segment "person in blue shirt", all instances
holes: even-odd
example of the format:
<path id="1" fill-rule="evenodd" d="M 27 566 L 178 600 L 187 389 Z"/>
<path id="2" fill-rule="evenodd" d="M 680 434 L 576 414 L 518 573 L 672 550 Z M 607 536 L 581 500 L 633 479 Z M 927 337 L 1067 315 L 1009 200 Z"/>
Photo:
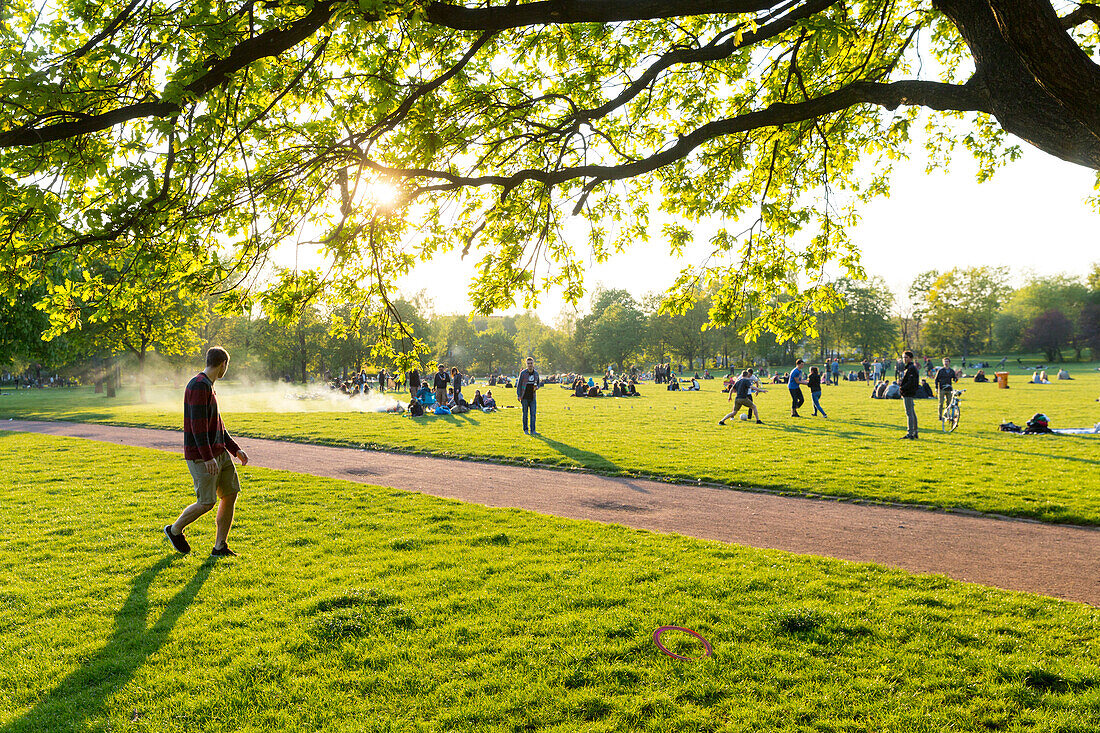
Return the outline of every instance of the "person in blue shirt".
<path id="1" fill-rule="evenodd" d="M 788 388 L 791 394 L 792 402 L 791 417 L 800 417 L 797 411 L 799 407 L 803 404 L 805 400 L 802 392 L 800 386 L 809 383 L 803 377 L 803 373 L 802 368 L 805 362 L 801 359 L 796 359 L 795 368 L 790 374 L 788 380 Z"/>

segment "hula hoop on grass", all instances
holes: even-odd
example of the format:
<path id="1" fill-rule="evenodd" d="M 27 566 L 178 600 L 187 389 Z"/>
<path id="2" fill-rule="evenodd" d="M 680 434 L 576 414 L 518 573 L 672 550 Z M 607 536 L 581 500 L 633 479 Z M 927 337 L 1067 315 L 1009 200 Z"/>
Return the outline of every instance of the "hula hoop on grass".
<path id="1" fill-rule="evenodd" d="M 679 626 L 663 626 L 654 631 L 653 636 L 653 640 L 656 646 L 665 654 L 676 659 L 686 661 L 696 661 L 713 656 L 713 651 L 711 646 L 708 641 L 695 631 Z M 704 654 L 700 657 L 690 657 L 677 654 L 671 651 L 661 644 L 660 637 L 663 632 L 673 630 L 684 632 L 698 639 L 704 646 Z"/>

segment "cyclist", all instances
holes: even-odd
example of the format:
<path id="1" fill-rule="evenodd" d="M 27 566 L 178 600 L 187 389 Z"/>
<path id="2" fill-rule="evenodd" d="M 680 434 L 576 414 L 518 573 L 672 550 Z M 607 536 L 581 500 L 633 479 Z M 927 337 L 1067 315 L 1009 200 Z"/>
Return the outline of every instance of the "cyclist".
<path id="1" fill-rule="evenodd" d="M 945 405 L 950 404 L 953 388 L 953 383 L 958 380 L 957 374 L 951 367 L 951 362 L 948 357 L 944 357 L 942 361 L 943 366 L 937 372 L 935 378 L 935 384 L 939 397 L 939 420 L 943 420 L 943 413 Z"/>

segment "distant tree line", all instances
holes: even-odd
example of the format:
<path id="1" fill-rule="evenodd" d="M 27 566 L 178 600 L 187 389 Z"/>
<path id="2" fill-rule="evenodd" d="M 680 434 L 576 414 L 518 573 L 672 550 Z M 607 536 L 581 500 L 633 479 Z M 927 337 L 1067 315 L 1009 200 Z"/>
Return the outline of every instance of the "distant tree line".
<path id="1" fill-rule="evenodd" d="M 93 382 L 125 353 L 140 376 L 151 353 L 182 369 L 207 345 L 224 344 L 233 355 L 236 373 L 299 382 L 325 375 L 337 377 L 362 368 L 400 371 L 442 363 L 476 374 L 516 371 L 521 358 L 532 354 L 545 372 L 593 372 L 670 362 L 677 371 L 733 368 L 752 363 L 788 364 L 797 356 L 861 358 L 895 355 L 906 347 L 925 355 L 1039 352 L 1049 361 L 1100 357 L 1100 264 L 1083 276 L 1030 276 L 1019 289 L 1010 288 L 1007 268 L 977 267 L 919 273 L 904 299 L 898 300 L 880 277 L 858 282 L 844 279 L 832 283 L 840 305 L 835 310 L 810 314 L 805 337 L 780 341 L 766 333 L 749 342 L 736 324 L 706 329 L 715 294 L 704 293 L 674 309 L 657 294 L 638 301 L 624 289 L 597 289 L 587 313 L 565 313 L 553 324 L 544 323 L 533 311 L 509 316 L 437 315 L 425 295 L 397 300 L 386 307 L 341 302 L 326 308 L 271 302 L 255 313 L 225 314 L 219 303 L 158 291 L 50 340 L 41 337 L 50 330 L 50 318 L 29 305 L 0 302 L 0 367 L 13 370 L 29 367 L 61 369 Z"/>

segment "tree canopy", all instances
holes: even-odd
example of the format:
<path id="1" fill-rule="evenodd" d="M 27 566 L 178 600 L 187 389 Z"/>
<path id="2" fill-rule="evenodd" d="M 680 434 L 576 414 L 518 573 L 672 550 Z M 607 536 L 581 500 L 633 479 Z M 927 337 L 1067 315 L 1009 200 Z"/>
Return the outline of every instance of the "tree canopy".
<path id="1" fill-rule="evenodd" d="M 712 321 L 789 335 L 813 328 L 815 311 L 839 307 L 833 276 L 862 277 L 856 244 L 846 237 L 862 202 L 888 191 L 890 167 L 904 152 L 923 109 L 937 161 L 961 144 L 981 160 L 983 177 L 1019 152 L 1009 135 L 1076 165 L 1100 170 L 1100 67 L 1095 62 L 1100 6 L 1048 0 L 546 0 L 461 4 L 423 0 L 279 0 L 227 2 L 7 0 L 0 8 L 0 289 L 12 299 L 45 285 L 41 302 L 57 332 L 95 318 L 126 294 L 131 260 L 163 263 L 166 289 L 217 295 L 226 311 L 244 312 L 263 289 L 278 313 L 294 313 L 318 298 L 389 305 L 393 283 L 423 259 L 453 249 L 480 259 L 470 298 L 480 312 L 534 302 L 540 291 L 559 285 L 574 302 L 583 292 L 583 264 L 650 237 L 681 250 L 701 222 L 715 223 L 711 258 L 682 272 L 669 297 L 670 308 L 684 310 L 708 292 Z M 324 265 L 272 277 L 272 253 L 290 243 L 320 248 Z"/>

